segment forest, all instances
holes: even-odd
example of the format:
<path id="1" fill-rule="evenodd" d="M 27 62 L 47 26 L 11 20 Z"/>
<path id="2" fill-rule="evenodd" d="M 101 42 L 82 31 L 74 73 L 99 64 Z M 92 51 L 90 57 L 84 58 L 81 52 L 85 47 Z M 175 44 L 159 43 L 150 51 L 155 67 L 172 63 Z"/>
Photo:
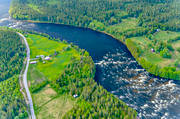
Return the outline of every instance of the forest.
<path id="1" fill-rule="evenodd" d="M 23 63 L 25 55 L 25 47 L 22 43 L 21 39 L 20 39 L 19 35 L 12 31 L 8 30 L 2 30 L 0 29 L 0 62 L 0 81 L 6 80 L 7 79 L 11 77 L 15 74 L 19 74 L 23 65 Z"/>
<path id="2" fill-rule="evenodd" d="M 74 25 L 79 26 L 88 27 L 92 21 L 97 21 L 101 24 L 96 24 L 102 27 L 116 24 L 121 23 L 122 19 L 129 17 L 134 17 L 138 18 L 139 26 L 143 26 L 143 27 L 152 29 L 155 27 L 164 29 L 175 30 L 180 30 L 179 14 L 178 7 L 179 3 L 175 0 L 115 0 L 111 1 L 103 0 L 76 0 L 78 1 L 71 0 L 67 1 L 63 0 L 40 0 L 42 1 L 34 0 L 13 0 L 10 10 L 10 13 L 13 18 L 23 20 L 29 20 L 48 21 L 54 23 L 58 23 Z"/>
<path id="3" fill-rule="evenodd" d="M 66 0 L 27 0 L 13 0 L 9 11 L 10 15 L 15 19 L 20 20 L 30 20 L 38 22 L 43 22 L 56 23 L 76 26 L 81 27 L 91 28 L 91 29 L 107 33 L 126 44 L 130 48 L 138 47 L 139 51 L 135 52 L 130 50 L 133 56 L 139 54 L 138 57 L 135 57 L 138 62 L 141 58 L 146 65 L 142 65 L 140 61 L 139 63 L 140 65 L 151 73 L 165 78 L 178 79 L 180 78 L 175 74 L 179 75 L 180 63 L 179 50 L 178 52 L 179 47 L 174 44 L 179 44 L 179 35 L 177 35 L 180 31 L 180 2 L 176 0 L 109 0 L 70 0 L 66 1 Z M 171 74 L 167 76 L 162 75 L 159 73 L 155 73 L 151 70 L 148 69 L 152 66 L 148 62 L 152 62 L 152 65 L 157 65 L 158 69 L 157 68 L 158 72 L 164 73 L 168 72 Z M 127 44 L 129 40 L 130 38 L 134 45 L 134 46 Z M 156 57 L 157 60 L 155 60 L 151 57 Z M 156 52 L 151 53 L 151 49 Z M 164 34 L 165 31 L 170 33 Z M 174 70 L 168 71 L 169 68 Z M 159 36 L 167 36 L 162 38 Z M 160 35 L 156 37 L 159 33 Z M 137 53 L 140 51 L 141 53 Z"/>
<path id="4" fill-rule="evenodd" d="M 0 97 L 0 101 L 1 99 L 0 106 L 0 118 L 3 119 L 24 119 L 28 117 L 27 109 L 25 101 L 23 96 L 21 92 L 20 91 L 19 79 L 18 75 L 14 75 L 14 76 L 4 81 L 0 82 L 0 92 L 1 90 Z"/>
<path id="5" fill-rule="evenodd" d="M 21 40 L 21 38 L 12 30 L 10 30 L 6 28 L 0 28 L 0 93 L 0 118 L 3 119 L 23 119 L 27 117 L 27 110 L 25 101 L 23 96 L 21 92 L 20 93 L 19 75 L 22 68 L 25 55 L 25 47 Z"/>

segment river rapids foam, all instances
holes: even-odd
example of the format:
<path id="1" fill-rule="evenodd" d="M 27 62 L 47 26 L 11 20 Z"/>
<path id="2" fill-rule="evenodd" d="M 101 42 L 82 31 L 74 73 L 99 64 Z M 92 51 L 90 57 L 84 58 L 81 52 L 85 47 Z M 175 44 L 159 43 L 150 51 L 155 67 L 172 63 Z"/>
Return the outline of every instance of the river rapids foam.
<path id="1" fill-rule="evenodd" d="M 180 119 L 180 86 L 175 84 L 173 80 L 161 79 L 156 78 L 152 76 L 138 65 L 138 63 L 132 58 L 127 57 L 127 54 L 120 49 L 117 49 L 112 52 L 107 53 L 103 58 L 103 60 L 96 62 L 97 69 L 99 70 L 100 79 L 98 82 L 102 85 L 109 91 L 118 97 L 125 102 L 129 106 L 137 110 L 139 119 Z"/>

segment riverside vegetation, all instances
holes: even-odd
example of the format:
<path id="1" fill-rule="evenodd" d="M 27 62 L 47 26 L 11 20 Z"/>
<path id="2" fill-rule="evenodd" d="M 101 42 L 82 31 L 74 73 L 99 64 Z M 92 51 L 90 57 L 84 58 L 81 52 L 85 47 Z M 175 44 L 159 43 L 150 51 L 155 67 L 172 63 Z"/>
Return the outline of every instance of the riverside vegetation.
<path id="1" fill-rule="evenodd" d="M 154 75 L 166 78 L 175 79 L 180 80 L 180 32 L 179 34 L 180 28 L 180 2 L 176 0 L 115 0 L 111 1 L 105 0 L 67 0 L 69 1 L 61 0 L 27 0 L 29 1 L 21 0 L 13 0 L 9 11 L 11 16 L 16 19 L 21 20 L 31 20 L 41 22 L 57 23 L 89 28 L 110 34 L 124 43 L 125 43 L 132 54 L 141 65 L 141 66 Z"/>
<path id="2" fill-rule="evenodd" d="M 28 79 L 33 100 L 36 116 L 40 119 L 44 118 L 48 119 L 59 118 L 70 119 L 79 118 L 90 119 L 92 118 L 97 119 L 102 118 L 133 119 L 137 117 L 137 112 L 128 106 L 123 102 L 113 95 L 105 90 L 102 86 L 98 85 L 93 79 L 95 74 L 95 67 L 92 59 L 87 51 L 83 50 L 72 44 L 68 44 L 67 42 L 52 38 L 47 35 L 34 32 L 24 32 L 24 34 L 27 39 L 30 48 L 31 54 L 31 61 L 37 60 L 37 64 L 30 64 L 28 72 Z M 49 56 L 52 58 L 44 62 L 43 58 L 33 59 L 39 55 Z"/>
<path id="3" fill-rule="evenodd" d="M 28 114 L 27 113 L 27 109 L 25 101 L 23 96 L 20 91 L 19 78 L 20 71 L 22 70 L 23 63 L 25 56 L 25 46 L 22 41 L 20 37 L 17 33 L 12 30 L 8 30 L 10 29 L 0 27 L 0 101 L 0 118 L 3 119 L 23 119 L 27 118 Z"/>

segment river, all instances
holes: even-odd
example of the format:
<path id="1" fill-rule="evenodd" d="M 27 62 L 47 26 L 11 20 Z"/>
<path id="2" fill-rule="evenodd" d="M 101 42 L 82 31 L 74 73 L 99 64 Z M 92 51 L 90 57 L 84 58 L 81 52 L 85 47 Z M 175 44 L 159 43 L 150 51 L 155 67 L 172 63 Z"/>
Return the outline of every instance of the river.
<path id="1" fill-rule="evenodd" d="M 155 77 L 151 75 L 142 68 L 138 64 L 132 56 L 126 47 L 122 43 L 111 37 L 105 34 L 97 32 L 92 30 L 63 25 L 58 25 L 41 23 L 30 23 L 18 21 L 13 20 L 9 18 L 8 11 L 10 3 L 10 0 L 0 0 L 0 26 L 7 26 L 13 28 L 17 28 L 29 30 L 34 30 L 40 32 L 46 33 L 53 37 L 60 38 L 61 40 L 65 40 L 79 46 L 81 48 L 85 49 L 89 52 L 93 59 L 96 65 L 97 69 L 95 80 L 107 90 L 115 95 L 137 111 L 139 119 L 180 119 L 180 81 L 176 81 L 159 78 Z"/>

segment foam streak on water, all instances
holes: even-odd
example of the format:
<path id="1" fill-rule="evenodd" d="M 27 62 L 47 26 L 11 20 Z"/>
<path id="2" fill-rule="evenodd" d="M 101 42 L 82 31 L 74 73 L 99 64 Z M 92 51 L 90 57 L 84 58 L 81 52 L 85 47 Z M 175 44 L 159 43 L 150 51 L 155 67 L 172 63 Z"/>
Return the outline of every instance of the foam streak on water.
<path id="1" fill-rule="evenodd" d="M 174 81 L 165 79 L 158 79 L 151 76 L 150 76 L 148 72 L 147 72 L 138 65 L 136 61 L 132 58 L 127 57 L 126 53 L 124 52 L 120 49 L 117 49 L 112 52 L 107 53 L 103 58 L 101 61 L 96 61 L 96 65 L 100 73 L 98 73 L 98 74 L 100 78 L 99 83 L 104 86 L 107 90 L 114 94 L 133 108 L 137 110 L 139 118 L 146 119 L 180 119 L 180 86 L 175 84 Z"/>

